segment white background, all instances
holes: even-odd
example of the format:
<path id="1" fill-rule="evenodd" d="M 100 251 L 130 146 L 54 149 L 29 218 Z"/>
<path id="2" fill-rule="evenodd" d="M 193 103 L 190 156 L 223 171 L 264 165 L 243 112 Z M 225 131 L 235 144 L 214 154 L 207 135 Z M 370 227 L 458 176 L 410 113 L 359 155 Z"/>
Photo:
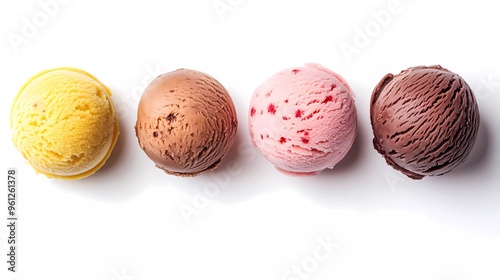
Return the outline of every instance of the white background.
<path id="1" fill-rule="evenodd" d="M 48 11 L 41 6 L 50 0 L 2 1 L 0 5 L 0 71 L 2 86 L 0 109 L 1 173 L 12 167 L 18 168 L 18 274 L 7 272 L 7 209 L 6 174 L 0 194 L 0 279 L 91 279 L 95 280 L 206 279 L 400 279 L 454 280 L 500 279 L 500 171 L 500 130 L 497 122 L 500 118 L 499 16 L 493 1 L 329 1 L 199 0 L 169 1 L 99 1 L 77 0 L 62 1 Z M 413 182 L 394 171 L 372 147 L 372 134 L 369 122 L 369 99 L 373 88 L 386 73 L 396 73 L 411 66 L 439 64 L 461 75 L 475 91 L 481 114 L 481 124 L 476 145 L 466 162 L 449 174 Z M 111 88 L 120 119 L 121 133 L 116 147 L 106 165 L 93 176 L 77 181 L 54 180 L 35 174 L 12 145 L 9 124 L 9 108 L 20 86 L 31 76 L 42 70 L 61 66 L 78 67 L 91 73 Z M 288 177 L 278 172 L 249 143 L 247 119 L 248 106 L 253 90 L 268 77 L 281 69 L 302 65 L 307 62 L 319 63 L 339 73 L 349 82 L 356 94 L 359 130 L 353 149 L 335 169 L 305 178 Z M 239 132 L 234 147 L 217 171 L 192 178 L 176 178 L 156 169 L 137 144 L 133 129 L 138 101 L 144 87 L 157 75 L 180 68 L 192 68 L 216 77 L 232 94 L 239 117 Z M 357 52 L 347 56 L 340 47 L 349 44 Z M 329 252 L 320 247 L 323 241 L 332 243 Z M 375 18 L 390 11 L 390 16 L 377 23 Z M 191 209 L 191 216 L 183 215 L 180 209 Z M 303 273 L 293 275 L 294 266 Z M 25 26 L 34 23 L 36 30 Z"/>

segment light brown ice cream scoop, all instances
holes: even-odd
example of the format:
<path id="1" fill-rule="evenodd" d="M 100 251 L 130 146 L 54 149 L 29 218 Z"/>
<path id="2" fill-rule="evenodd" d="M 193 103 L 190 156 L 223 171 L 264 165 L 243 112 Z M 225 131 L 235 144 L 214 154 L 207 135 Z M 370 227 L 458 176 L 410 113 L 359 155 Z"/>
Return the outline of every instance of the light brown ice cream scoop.
<path id="1" fill-rule="evenodd" d="M 438 65 L 427 67 L 413 67 L 403 71 L 397 75 L 387 74 L 374 89 L 371 100 L 370 118 L 374 134 L 373 144 L 376 150 L 385 157 L 387 163 L 412 179 L 421 179 L 425 176 L 441 175 L 450 171 L 466 160 L 476 140 L 480 119 L 478 106 L 472 91 L 466 82 L 458 75 Z"/>
<path id="2" fill-rule="evenodd" d="M 180 176 L 194 176 L 204 171 L 215 169 L 226 155 L 234 142 L 238 124 L 235 108 L 232 100 L 226 89 L 215 79 L 207 74 L 184 68 L 158 76 L 145 90 L 139 104 L 135 129 L 139 144 L 149 158 L 155 162 L 156 166 L 169 174 Z"/>

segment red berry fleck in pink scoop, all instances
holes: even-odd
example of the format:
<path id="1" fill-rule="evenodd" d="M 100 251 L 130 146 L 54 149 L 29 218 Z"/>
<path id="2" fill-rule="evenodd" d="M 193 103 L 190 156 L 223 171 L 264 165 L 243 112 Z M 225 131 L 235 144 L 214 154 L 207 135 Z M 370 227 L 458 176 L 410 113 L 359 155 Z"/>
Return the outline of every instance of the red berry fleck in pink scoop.
<path id="1" fill-rule="evenodd" d="M 281 144 L 286 143 L 286 139 L 283 137 L 281 137 L 279 141 Z"/>
<path id="2" fill-rule="evenodd" d="M 305 144 L 309 143 L 309 132 L 307 131 L 301 130 L 303 131 L 299 131 L 304 133 L 304 137 L 301 137 L 301 141 Z"/>
<path id="3" fill-rule="evenodd" d="M 274 115 L 276 112 L 275 106 L 273 104 L 269 104 L 268 107 L 268 112 Z"/>
<path id="4" fill-rule="evenodd" d="M 328 102 L 332 102 L 333 100 L 333 96 L 329 95 L 327 96 L 326 97 L 322 103 L 323 104 L 327 103 Z"/>
<path id="5" fill-rule="evenodd" d="M 301 110 L 297 110 L 295 114 L 296 119 L 297 118 L 300 118 L 301 117 L 303 112 Z"/>
<path id="6" fill-rule="evenodd" d="M 301 71 L 297 69 L 295 69 L 291 71 L 295 74 L 296 74 Z"/>
<path id="7" fill-rule="evenodd" d="M 251 116 L 254 116 L 256 112 L 256 109 L 253 107 L 252 106 L 250 113 Z"/>

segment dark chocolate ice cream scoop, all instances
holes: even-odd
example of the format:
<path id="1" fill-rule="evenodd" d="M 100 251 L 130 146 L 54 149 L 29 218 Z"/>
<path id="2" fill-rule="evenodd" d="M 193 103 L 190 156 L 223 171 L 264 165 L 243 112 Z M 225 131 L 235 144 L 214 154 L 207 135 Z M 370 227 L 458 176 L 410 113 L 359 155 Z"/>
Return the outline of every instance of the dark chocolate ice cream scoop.
<path id="1" fill-rule="evenodd" d="M 387 163 L 412 179 L 421 179 L 425 176 L 441 175 L 447 173 L 465 161 L 473 147 L 477 136 L 480 119 L 478 106 L 472 91 L 466 82 L 458 75 L 438 65 L 434 66 L 413 67 L 403 71 L 397 75 L 388 74 L 381 80 L 372 93 L 370 115 L 374 136 L 373 143 L 376 150 L 385 157 Z"/>

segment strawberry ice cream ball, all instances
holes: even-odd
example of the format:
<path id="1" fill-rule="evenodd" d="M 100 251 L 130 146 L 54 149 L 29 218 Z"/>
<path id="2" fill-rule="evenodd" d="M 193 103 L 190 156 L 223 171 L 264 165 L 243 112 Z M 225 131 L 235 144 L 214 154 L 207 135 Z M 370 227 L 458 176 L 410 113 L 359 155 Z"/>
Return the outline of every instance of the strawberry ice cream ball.
<path id="1" fill-rule="evenodd" d="M 300 176 L 305 175 L 314 175 L 327 168 L 333 168 L 338 162 L 342 160 L 351 148 L 355 139 L 357 131 L 357 117 L 355 103 L 352 91 L 344 79 L 339 75 L 328 69 L 316 64 L 306 64 L 306 67 L 297 67 L 284 70 L 277 73 L 268 79 L 259 87 L 255 91 L 251 100 L 249 111 L 249 123 L 250 135 L 253 143 L 272 164 L 280 171 L 288 175 Z"/>

